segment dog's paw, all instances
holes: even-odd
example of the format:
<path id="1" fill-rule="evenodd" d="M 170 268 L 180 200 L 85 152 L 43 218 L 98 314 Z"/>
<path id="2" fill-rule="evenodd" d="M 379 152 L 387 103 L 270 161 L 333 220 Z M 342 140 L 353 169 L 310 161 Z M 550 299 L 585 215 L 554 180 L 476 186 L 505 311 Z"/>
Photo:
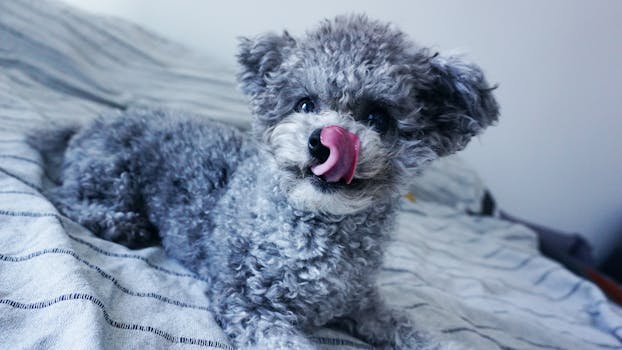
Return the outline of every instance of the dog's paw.
<path id="1" fill-rule="evenodd" d="M 268 336 L 258 339 L 252 344 L 245 345 L 238 348 L 241 350 L 315 350 L 320 348 L 309 339 L 301 335 L 279 336 L 273 335 L 275 336 Z"/>
<path id="2" fill-rule="evenodd" d="M 437 336 L 433 336 L 417 331 L 408 324 L 403 324 L 396 329 L 396 333 L 393 344 L 385 349 L 395 349 L 404 350 L 408 349 L 427 350 L 468 350 L 469 348 L 457 342 L 443 339 Z"/>
<path id="3" fill-rule="evenodd" d="M 431 337 L 427 339 L 425 346 L 421 347 L 422 350 L 468 350 L 473 349 L 455 341 L 451 341 L 439 339 L 439 337 L 435 337 L 433 338 Z"/>
<path id="4" fill-rule="evenodd" d="M 358 322 L 357 332 L 361 337 L 377 349 L 390 350 L 399 350 L 422 349 L 431 350 L 432 348 L 428 349 L 429 340 L 423 334 L 415 329 L 411 320 L 403 313 L 393 310 L 384 310 L 386 311 L 376 313 L 374 318 L 367 318 Z"/>
<path id="5" fill-rule="evenodd" d="M 411 322 L 405 318 L 400 320 L 401 322 L 396 325 L 394 332 L 394 336 L 391 343 L 386 349 L 406 350 L 407 349 L 420 349 L 425 348 L 427 342 L 423 336 L 413 328 Z"/>

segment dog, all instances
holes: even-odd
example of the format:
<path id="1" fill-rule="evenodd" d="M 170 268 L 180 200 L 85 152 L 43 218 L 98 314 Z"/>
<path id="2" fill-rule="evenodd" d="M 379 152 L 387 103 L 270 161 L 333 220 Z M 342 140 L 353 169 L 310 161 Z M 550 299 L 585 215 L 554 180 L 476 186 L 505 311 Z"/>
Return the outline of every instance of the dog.
<path id="1" fill-rule="evenodd" d="M 471 139 L 497 120 L 500 109 L 481 70 L 457 57 L 439 55 L 415 44 L 394 26 L 359 15 L 347 15 L 328 20 L 298 39 L 285 32 L 241 39 L 238 57 L 241 68 L 238 78 L 254 116 L 250 133 L 183 112 L 134 108 L 96 120 L 85 126 L 58 131 L 57 141 L 35 141 L 42 148 L 65 148 L 60 185 L 51 189 L 48 195 L 61 212 L 104 238 L 135 248 L 160 242 L 168 254 L 210 282 L 207 295 L 215 318 L 235 346 L 245 349 L 313 349 L 317 347 L 309 335 L 320 326 L 331 325 L 345 330 L 380 349 L 438 348 L 439 343 L 430 341 L 398 310 L 388 309 L 375 286 L 385 247 L 393 229 L 399 197 L 408 181 L 430 161 L 463 149 Z"/>

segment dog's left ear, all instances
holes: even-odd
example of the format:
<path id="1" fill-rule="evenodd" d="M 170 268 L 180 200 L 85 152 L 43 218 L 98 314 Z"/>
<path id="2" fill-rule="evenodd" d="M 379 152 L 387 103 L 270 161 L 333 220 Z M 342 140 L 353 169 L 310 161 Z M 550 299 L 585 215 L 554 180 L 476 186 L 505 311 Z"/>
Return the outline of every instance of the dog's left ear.
<path id="1" fill-rule="evenodd" d="M 494 89 L 487 82 L 480 68 L 472 64 L 466 63 L 457 57 L 443 57 L 436 54 L 428 59 L 428 63 L 423 84 L 416 92 L 416 97 L 421 107 L 422 127 L 419 131 L 424 142 L 439 156 L 447 155 L 463 149 L 468 143 L 472 137 L 478 134 L 485 128 L 497 120 L 499 112 L 499 107 L 492 93 Z"/>
<path id="2" fill-rule="evenodd" d="M 266 80 L 272 72 L 278 68 L 289 51 L 295 45 L 295 41 L 285 30 L 282 35 L 271 33 L 265 34 L 252 39 L 246 38 L 240 38 L 238 60 L 241 66 L 241 71 L 238 77 L 243 92 L 252 97 L 258 95 L 265 89 L 267 81 Z"/>

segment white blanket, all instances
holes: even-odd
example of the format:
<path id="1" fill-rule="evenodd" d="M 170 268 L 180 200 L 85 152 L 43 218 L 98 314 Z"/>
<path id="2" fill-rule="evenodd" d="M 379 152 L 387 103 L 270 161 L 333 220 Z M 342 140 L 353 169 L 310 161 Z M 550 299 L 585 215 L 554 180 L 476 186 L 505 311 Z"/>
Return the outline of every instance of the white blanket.
<path id="1" fill-rule="evenodd" d="M 0 6 L 0 348 L 117 349 L 202 348 L 233 349 L 206 307 L 207 301 L 203 292 L 209 285 L 165 255 L 159 246 L 135 251 L 101 239 L 61 215 L 40 192 L 54 182 L 54 176 L 45 170 L 40 156 L 23 141 L 26 130 L 66 119 L 88 120 L 101 112 L 134 104 L 166 106 L 186 110 L 246 127 L 250 113 L 235 87 L 233 71 L 123 21 L 89 15 L 54 2 L 1 1 Z M 599 289 L 539 254 L 534 234 L 524 227 L 493 218 L 466 215 L 467 209 L 477 209 L 484 186 L 468 167 L 454 157 L 435 165 L 413 186 L 416 202 L 405 199 L 395 239 L 391 246 L 379 283 L 389 303 L 410 313 L 419 328 L 435 336 L 453 340 L 470 349 L 622 349 L 622 311 L 606 299 Z M 369 348 L 363 342 L 327 328 L 314 335 L 323 348 Z"/>

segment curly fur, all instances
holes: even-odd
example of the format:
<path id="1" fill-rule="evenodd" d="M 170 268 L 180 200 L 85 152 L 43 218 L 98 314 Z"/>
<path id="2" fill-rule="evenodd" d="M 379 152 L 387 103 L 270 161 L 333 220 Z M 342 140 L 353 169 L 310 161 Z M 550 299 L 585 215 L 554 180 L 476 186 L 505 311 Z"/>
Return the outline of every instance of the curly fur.
<path id="1" fill-rule="evenodd" d="M 359 16 L 344 16 L 323 23 L 300 40 L 284 35 L 269 34 L 241 41 L 239 59 L 242 69 L 238 78 L 255 114 L 252 133 L 248 136 L 233 128 L 183 113 L 135 109 L 98 119 L 71 138 L 64 157 L 62 184 L 49 194 L 62 212 L 105 238 L 138 248 L 159 239 L 167 253 L 211 282 L 207 293 L 216 319 L 238 347 L 256 349 L 313 349 L 316 345 L 306 336 L 317 327 L 328 324 L 338 325 L 381 349 L 433 348 L 437 342 L 428 343 L 402 313 L 387 308 L 373 286 L 393 224 L 400 186 L 425 163 L 463 148 L 469 139 L 497 119 L 498 107 L 480 70 L 453 57 L 443 58 L 413 44 L 397 28 Z M 308 170 L 313 161 L 307 151 L 307 140 L 311 131 L 329 124 L 343 126 L 361 139 L 361 153 L 352 185 L 336 184 L 324 188 Z M 381 104 L 391 117 L 390 131 L 381 135 L 356 117 L 361 107 L 371 103 Z M 319 110 L 312 114 L 292 112 L 297 101 L 305 97 L 312 98 Z M 59 132 L 59 145 L 67 135 Z"/>

